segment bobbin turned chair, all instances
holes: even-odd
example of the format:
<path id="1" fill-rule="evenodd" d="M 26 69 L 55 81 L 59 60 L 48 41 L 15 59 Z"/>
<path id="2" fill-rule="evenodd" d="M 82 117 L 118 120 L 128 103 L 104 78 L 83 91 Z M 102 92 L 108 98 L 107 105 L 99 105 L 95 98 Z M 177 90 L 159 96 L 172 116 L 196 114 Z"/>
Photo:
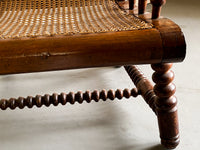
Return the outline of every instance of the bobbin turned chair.
<path id="1" fill-rule="evenodd" d="M 48 106 L 52 104 L 56 106 L 60 103 L 64 105 L 68 102 L 72 104 L 76 102 L 81 103 L 84 101 L 90 102 L 92 100 L 96 101 L 110 99 L 117 99 L 133 97 L 141 95 L 158 117 L 161 141 L 166 148 L 175 148 L 179 142 L 179 133 L 177 115 L 177 101 L 174 95 L 175 91 L 175 87 L 172 81 L 175 75 L 170 70 L 172 63 L 184 61 L 186 47 L 184 37 L 179 26 L 170 20 L 165 18 L 159 18 L 162 5 L 165 3 L 165 0 L 151 0 L 152 8 L 152 13 L 144 12 L 148 1 L 144 0 L 139 0 L 137 8 L 135 0 L 124 1 L 106 0 L 0 0 L 0 75 L 45 71 L 94 67 L 111 66 L 123 66 L 137 88 L 132 89 L 100 91 L 88 92 L 90 91 L 64 94 L 66 93 L 40 96 L 33 97 L 29 96 L 26 98 L 20 97 L 16 99 L 12 98 L 8 100 L 4 99 L 0 99 L 0 107 L 3 111 L 7 108 L 15 109 L 17 106 L 21 109 L 26 106 L 31 108 L 35 105 L 40 108 L 43 105 Z M 150 64 L 155 73 L 153 74 L 154 88 L 150 82 L 137 67 L 131 66 L 136 64 Z"/>

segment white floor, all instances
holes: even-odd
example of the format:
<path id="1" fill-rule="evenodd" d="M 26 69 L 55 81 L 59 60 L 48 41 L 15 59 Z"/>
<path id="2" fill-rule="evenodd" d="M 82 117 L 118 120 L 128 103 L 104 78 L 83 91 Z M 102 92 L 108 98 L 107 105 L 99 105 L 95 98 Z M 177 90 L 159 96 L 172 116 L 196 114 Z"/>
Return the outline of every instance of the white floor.
<path id="1" fill-rule="evenodd" d="M 30 109 L 26 108 L 22 110 L 16 109 L 14 112 L 9 109 L 0 112 L 0 150 L 54 150 L 58 149 L 77 150 L 165 150 L 160 144 L 156 117 L 143 100 L 140 97 L 136 99 L 108 101 L 97 103 L 93 102 L 89 104 L 85 103 L 79 104 L 54 107 L 52 106 L 48 108 L 44 107 L 40 109 L 36 108 Z M 175 0 L 168 0 L 166 5 L 163 9 L 163 15 L 173 20 L 181 26 L 186 37 L 187 45 L 187 56 L 184 62 L 180 64 L 174 64 L 173 69 L 176 75 L 175 82 L 177 86 L 177 90 L 176 95 L 179 100 L 179 116 L 180 122 L 181 142 L 177 150 L 199 150 L 200 125 L 199 110 L 200 103 L 199 99 L 200 95 L 200 84 L 199 80 L 200 74 L 199 65 L 200 45 L 199 47 L 200 31 L 200 4 L 197 0 L 187 1 Z M 53 72 L 18 75 L 1 76 L 0 92 L 2 97 L 6 98 L 31 95 L 50 93 L 57 92 L 57 93 L 81 90 L 104 89 L 131 88 L 133 85 L 123 68 L 116 69 L 114 68 L 96 68 L 92 69 L 87 69 Z M 142 66 L 142 70 L 150 76 L 152 72 L 149 66 Z"/>

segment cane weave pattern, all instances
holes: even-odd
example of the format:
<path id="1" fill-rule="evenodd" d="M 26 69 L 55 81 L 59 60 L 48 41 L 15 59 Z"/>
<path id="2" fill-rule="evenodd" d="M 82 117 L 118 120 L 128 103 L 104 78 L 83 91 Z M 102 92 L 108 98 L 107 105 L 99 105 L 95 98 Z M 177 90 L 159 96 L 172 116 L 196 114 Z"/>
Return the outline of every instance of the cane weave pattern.
<path id="1" fill-rule="evenodd" d="M 114 0 L 0 0 L 0 39 L 16 38 L 29 37 L 48 36 L 59 35 L 68 35 L 80 33 L 90 33 L 107 32 L 118 31 L 133 30 L 151 28 L 151 24 L 147 23 L 132 15 L 127 14 L 126 12 L 120 9 Z"/>

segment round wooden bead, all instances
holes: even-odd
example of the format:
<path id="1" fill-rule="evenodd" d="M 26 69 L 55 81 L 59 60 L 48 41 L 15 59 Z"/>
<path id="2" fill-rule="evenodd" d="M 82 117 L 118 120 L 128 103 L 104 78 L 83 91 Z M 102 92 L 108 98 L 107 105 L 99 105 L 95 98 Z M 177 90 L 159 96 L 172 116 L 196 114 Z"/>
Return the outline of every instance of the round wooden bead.
<path id="1" fill-rule="evenodd" d="M 171 83 L 174 79 L 174 75 L 173 71 L 167 71 L 166 73 L 162 73 L 154 72 L 152 76 L 153 81 L 157 84 L 167 84 Z"/>
<path id="2" fill-rule="evenodd" d="M 170 63 L 167 63 L 163 64 L 152 64 L 151 66 L 153 70 L 159 73 L 163 73 L 168 71 L 172 66 L 174 64 Z"/>

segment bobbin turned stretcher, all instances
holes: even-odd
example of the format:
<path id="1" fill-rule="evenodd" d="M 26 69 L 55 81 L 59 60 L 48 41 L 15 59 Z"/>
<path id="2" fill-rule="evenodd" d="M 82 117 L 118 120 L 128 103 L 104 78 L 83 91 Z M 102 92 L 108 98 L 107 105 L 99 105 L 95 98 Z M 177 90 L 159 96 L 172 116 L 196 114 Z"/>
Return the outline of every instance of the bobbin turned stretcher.
<path id="1" fill-rule="evenodd" d="M 0 0 L 0 75 L 58 70 L 84 68 L 110 66 L 123 66 L 136 87 L 132 89 L 100 91 L 91 91 L 72 93 L 74 92 L 48 95 L 42 96 L 38 95 L 34 97 L 30 96 L 26 98 L 21 97 L 0 100 L 0 107 L 3 111 L 8 108 L 14 109 L 17 107 L 21 109 L 25 107 L 32 108 L 34 105 L 40 107 L 43 105 L 48 106 L 52 104 L 56 106 L 60 103 L 64 106 L 67 102 L 73 104 L 76 102 L 80 103 L 85 102 L 112 99 L 110 100 L 134 97 L 141 95 L 157 116 L 160 130 L 161 143 L 167 148 L 175 148 L 179 142 L 179 134 L 177 114 L 177 101 L 174 95 L 175 91 L 175 86 L 172 82 L 174 75 L 170 70 L 172 63 L 184 61 L 186 47 L 184 37 L 179 26 L 170 20 L 165 18 L 159 18 L 162 5 L 165 3 L 165 0 L 151 0 L 152 6 L 152 13 L 145 13 L 145 9 L 147 4 L 147 0 L 139 0 L 137 8 L 135 0 L 124 1 L 104 0 Z M 131 66 L 138 64 L 151 64 L 153 70 L 155 71 L 153 75 L 154 87 L 151 83 L 136 66 Z"/>

